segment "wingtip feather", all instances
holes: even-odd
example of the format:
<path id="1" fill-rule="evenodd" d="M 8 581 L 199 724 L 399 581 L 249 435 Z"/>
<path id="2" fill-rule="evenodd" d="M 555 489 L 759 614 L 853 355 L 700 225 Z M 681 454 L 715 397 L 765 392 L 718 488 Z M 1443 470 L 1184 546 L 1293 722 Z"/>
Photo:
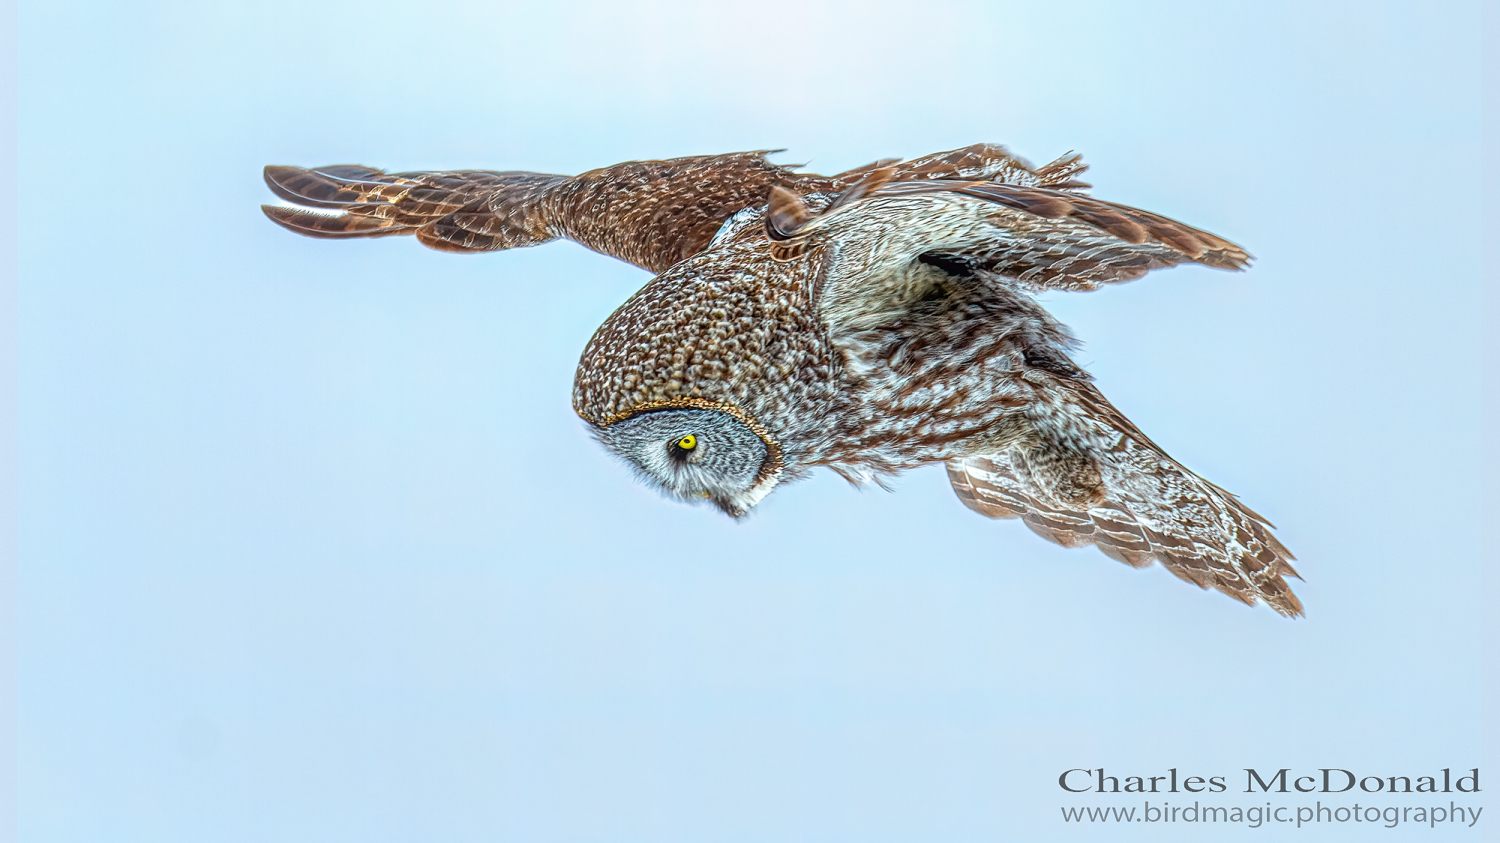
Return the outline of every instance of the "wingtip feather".
<path id="1" fill-rule="evenodd" d="M 388 220 L 344 214 L 327 214 L 305 209 L 270 205 L 261 205 L 262 211 L 271 221 L 286 229 L 305 236 L 328 239 L 363 238 L 406 233 L 412 227 L 395 224 Z"/>

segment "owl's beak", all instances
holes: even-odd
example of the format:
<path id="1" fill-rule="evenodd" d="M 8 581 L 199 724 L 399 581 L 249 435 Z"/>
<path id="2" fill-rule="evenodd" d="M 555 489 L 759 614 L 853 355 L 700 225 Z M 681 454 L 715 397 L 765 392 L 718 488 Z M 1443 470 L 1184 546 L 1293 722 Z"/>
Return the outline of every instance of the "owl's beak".
<path id="1" fill-rule="evenodd" d="M 737 520 L 749 513 L 749 507 L 742 506 L 733 500 L 729 500 L 717 498 L 711 498 L 711 502 L 721 511 L 732 518 Z"/>

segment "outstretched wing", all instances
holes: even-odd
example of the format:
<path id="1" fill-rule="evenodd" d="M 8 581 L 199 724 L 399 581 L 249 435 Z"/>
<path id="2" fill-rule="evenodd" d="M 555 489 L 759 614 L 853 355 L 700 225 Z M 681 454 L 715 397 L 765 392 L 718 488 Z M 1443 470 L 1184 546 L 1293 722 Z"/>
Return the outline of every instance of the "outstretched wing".
<path id="1" fill-rule="evenodd" d="M 764 204 L 772 185 L 789 185 L 803 192 L 830 189 L 834 183 L 824 177 L 798 174 L 768 162 L 764 151 L 652 161 L 627 162 L 570 177 L 524 172 L 465 171 L 388 173 L 367 167 L 347 165 L 312 168 L 269 166 L 264 169 L 267 183 L 280 198 L 302 207 L 262 206 L 273 222 L 308 236 L 342 238 L 415 234 L 423 244 L 446 251 L 475 252 L 534 245 L 562 237 L 657 273 L 706 246 L 726 219 L 742 209 Z"/>
<path id="2" fill-rule="evenodd" d="M 278 197 L 304 207 L 261 206 L 269 218 L 288 229 L 307 236 L 336 239 L 414 234 L 426 245 L 446 251 L 483 251 L 526 245 L 553 239 L 539 219 L 528 219 L 527 210 L 536 208 L 549 189 L 562 182 L 564 177 L 524 172 L 470 171 L 389 173 L 357 165 L 338 165 L 304 169 L 275 165 L 264 168 L 265 182 Z"/>
<path id="3" fill-rule="evenodd" d="M 959 499 L 970 508 L 991 518 L 1020 518 L 1032 531 L 1067 548 L 1094 544 L 1108 556 L 1138 568 L 1156 561 L 1180 578 L 1206 589 L 1213 588 L 1250 605 L 1262 601 L 1284 616 L 1302 616 L 1303 607 L 1283 577 L 1298 575 L 1291 565 L 1292 555 L 1270 531 L 1270 523 L 1220 488 L 1196 475 L 1167 456 L 1087 382 L 1073 382 L 1070 387 L 1083 411 L 1110 444 L 1095 456 L 1103 483 L 1103 499 L 1089 504 L 1072 503 L 1048 492 L 1046 479 L 1036 477 L 1032 463 L 1020 449 L 948 462 L 949 478 Z"/>
<path id="4" fill-rule="evenodd" d="M 414 235 L 425 245 L 444 251 L 479 252 L 534 245 L 563 237 L 657 273 L 706 247 L 726 220 L 744 209 L 764 207 L 773 185 L 801 195 L 836 193 L 863 181 L 872 170 L 889 169 L 908 181 L 962 179 L 1074 190 L 1087 186 L 1075 179 L 1085 168 L 1077 156 L 1068 156 L 1037 170 L 996 144 L 978 144 L 894 164 L 887 160 L 830 177 L 798 172 L 768 162 L 764 151 L 621 163 L 574 176 L 476 170 L 389 173 L 364 166 L 340 165 L 310 168 L 266 166 L 265 180 L 275 194 L 293 206 L 262 206 L 269 218 L 292 231 L 312 237 L 349 238 Z"/>
<path id="5" fill-rule="evenodd" d="M 931 292 L 914 285 L 923 264 L 958 275 L 990 275 L 1008 278 L 1033 288 L 1088 290 L 1103 284 L 1133 280 L 1154 269 L 1190 263 L 1231 270 L 1243 269 L 1251 258 L 1242 248 L 1217 236 L 1154 213 L 1093 198 L 1071 186 L 942 178 L 912 181 L 895 167 L 872 168 L 820 211 L 788 188 L 773 189 L 765 225 L 776 256 L 791 259 L 821 244 L 830 247 L 823 302 L 831 326 L 845 318 L 857 322 L 864 316 L 896 313 Z"/>

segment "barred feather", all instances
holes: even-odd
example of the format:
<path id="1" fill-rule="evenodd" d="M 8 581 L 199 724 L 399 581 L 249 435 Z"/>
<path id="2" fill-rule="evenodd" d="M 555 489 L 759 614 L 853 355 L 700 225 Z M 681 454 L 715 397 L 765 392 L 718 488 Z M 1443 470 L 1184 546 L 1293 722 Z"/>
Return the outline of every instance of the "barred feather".
<path id="1" fill-rule="evenodd" d="M 1290 562 L 1295 558 L 1269 531 L 1270 524 L 1231 495 L 1184 468 L 1143 435 L 1089 384 L 1077 387 L 1078 405 L 1097 426 L 1105 444 L 1097 455 L 1105 488 L 1104 500 L 1085 506 L 1068 506 L 1047 492 L 1047 481 L 1031 472 L 1018 449 L 949 461 L 948 472 L 954 491 L 966 506 L 991 518 L 1020 518 L 1032 531 L 1067 548 L 1094 544 L 1108 556 L 1138 568 L 1156 562 L 1180 578 L 1206 589 L 1213 588 L 1250 605 L 1261 601 L 1285 616 L 1302 616 L 1303 608 L 1284 578 L 1298 576 Z"/>

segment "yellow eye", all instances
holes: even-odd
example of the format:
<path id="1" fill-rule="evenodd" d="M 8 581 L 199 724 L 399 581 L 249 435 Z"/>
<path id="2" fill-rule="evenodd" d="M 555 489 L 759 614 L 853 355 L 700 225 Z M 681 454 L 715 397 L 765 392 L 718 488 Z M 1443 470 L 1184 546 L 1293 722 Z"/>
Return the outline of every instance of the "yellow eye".
<path id="1" fill-rule="evenodd" d="M 677 442 L 677 447 L 683 450 L 693 450 L 697 444 L 696 436 L 690 434 L 681 438 Z"/>

